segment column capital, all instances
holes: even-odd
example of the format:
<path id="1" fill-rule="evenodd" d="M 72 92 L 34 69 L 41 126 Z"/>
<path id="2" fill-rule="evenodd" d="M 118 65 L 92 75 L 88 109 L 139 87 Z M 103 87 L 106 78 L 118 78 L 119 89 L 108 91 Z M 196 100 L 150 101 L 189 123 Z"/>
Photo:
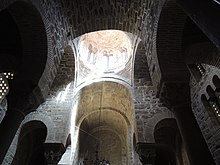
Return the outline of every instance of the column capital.
<path id="1" fill-rule="evenodd" d="M 65 151 L 65 148 L 63 144 L 61 143 L 44 143 L 44 150 L 45 150 L 44 154 L 46 161 L 47 164 L 50 165 L 57 165 L 62 156 Z"/>

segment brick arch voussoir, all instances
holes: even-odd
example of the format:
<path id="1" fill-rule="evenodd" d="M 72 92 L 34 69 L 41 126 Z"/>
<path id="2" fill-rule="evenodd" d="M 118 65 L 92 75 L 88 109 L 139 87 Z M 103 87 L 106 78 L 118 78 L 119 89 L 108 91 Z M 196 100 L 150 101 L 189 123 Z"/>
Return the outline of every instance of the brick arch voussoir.
<path id="1" fill-rule="evenodd" d="M 125 115 L 127 114 L 125 114 L 119 110 L 118 109 L 110 108 L 103 108 L 104 110 L 102 111 L 111 111 L 115 112 L 122 117 L 127 125 L 128 126 L 132 126 L 132 119 L 128 118 L 130 117 Z M 80 127 L 80 126 L 82 123 L 84 119 L 85 119 L 92 114 L 99 112 L 101 111 L 97 109 L 98 110 L 95 110 L 91 112 L 85 114 L 79 118 L 77 118 L 76 122 L 76 126 L 79 127 Z"/>
<path id="2" fill-rule="evenodd" d="M 154 132 L 164 127 L 168 127 L 174 129 L 172 130 L 177 130 L 178 129 L 177 124 L 175 118 L 165 118 L 161 120 L 157 122 L 157 123 L 154 128 Z"/>
<path id="3" fill-rule="evenodd" d="M 147 120 L 146 122 L 148 122 L 148 128 L 145 133 L 145 137 L 148 137 L 144 141 L 148 143 L 155 143 L 154 133 L 156 125 L 161 121 L 167 119 L 175 119 L 175 118 L 173 114 L 170 110 L 167 109 L 166 111 L 159 113 L 155 114 L 155 115 L 148 119 Z M 137 142 L 145 142 L 140 140 L 138 136 L 137 137 Z"/>

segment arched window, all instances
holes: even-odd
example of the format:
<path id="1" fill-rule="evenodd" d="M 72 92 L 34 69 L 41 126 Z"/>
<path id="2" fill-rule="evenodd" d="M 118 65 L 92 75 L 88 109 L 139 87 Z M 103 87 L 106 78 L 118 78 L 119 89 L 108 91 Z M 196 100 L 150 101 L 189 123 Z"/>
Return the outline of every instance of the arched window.
<path id="1" fill-rule="evenodd" d="M 7 94 L 9 90 L 8 82 L 5 75 L 2 73 L 0 73 L 0 105 L 3 99 L 4 99 Z"/>
<path id="2" fill-rule="evenodd" d="M 213 90 L 211 86 L 207 86 L 206 90 L 208 95 L 209 95 L 208 101 L 211 108 L 218 119 L 220 122 L 220 103 L 219 105 L 218 96 L 217 98 L 214 90 Z"/>
<path id="3" fill-rule="evenodd" d="M 14 78 L 14 74 L 11 72 L 3 72 L 5 73 L 0 73 L 0 105 L 3 99 L 4 101 L 5 96 L 7 95 L 9 91 L 9 87 L 8 80 L 12 80 Z"/>
<path id="4" fill-rule="evenodd" d="M 202 77 L 205 73 L 205 70 L 202 64 L 196 64 L 196 66 L 199 71 L 199 72 L 201 75 Z"/>
<path id="5" fill-rule="evenodd" d="M 214 75 L 212 79 L 212 81 L 215 87 L 215 94 L 220 105 L 220 80 L 218 76 L 216 75 Z"/>
<path id="6" fill-rule="evenodd" d="M 196 81 L 199 82 L 204 74 L 205 74 L 205 69 L 202 64 L 189 64 L 188 66 L 191 73 L 191 74 Z"/>
<path id="7" fill-rule="evenodd" d="M 5 113 L 7 110 L 7 104 L 6 95 L 8 94 L 9 90 L 8 80 L 14 79 L 13 78 L 14 74 L 12 73 L 0 73 L 0 124 L 3 119 L 5 115 Z"/>

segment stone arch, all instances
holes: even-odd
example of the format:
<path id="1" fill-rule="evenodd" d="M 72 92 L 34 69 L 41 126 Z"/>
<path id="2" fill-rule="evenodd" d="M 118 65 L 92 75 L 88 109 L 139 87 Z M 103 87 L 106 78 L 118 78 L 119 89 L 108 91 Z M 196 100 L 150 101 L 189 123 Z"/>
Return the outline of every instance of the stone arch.
<path id="1" fill-rule="evenodd" d="M 35 120 L 33 120 L 31 121 L 25 122 L 22 126 L 20 132 L 19 138 L 18 141 L 24 140 L 22 139 L 28 134 L 37 129 L 42 129 L 47 130 L 47 127 L 46 126 L 43 122 Z M 46 140 L 46 135 L 44 139 Z M 49 131 L 45 131 L 47 132 Z"/>
<path id="2" fill-rule="evenodd" d="M 92 129 L 91 133 L 94 133 L 98 131 L 110 131 L 117 135 L 121 141 L 126 141 L 126 139 L 120 135 L 120 133 L 115 130 L 114 129 L 109 127 L 101 126 L 100 128 L 96 127 L 97 128 Z"/>
<path id="3" fill-rule="evenodd" d="M 28 27 L 31 26 L 35 27 L 32 29 L 40 28 L 42 22 L 45 29 L 46 36 L 47 56 L 46 63 L 43 70 L 42 74 L 38 82 L 39 90 L 42 96 L 42 100 L 44 100 L 47 96 L 50 89 L 55 76 L 56 70 L 55 72 L 56 68 L 51 70 L 56 64 L 56 60 L 60 61 L 60 58 L 59 58 L 55 60 L 55 56 L 59 53 L 59 55 L 63 52 L 61 51 L 60 53 L 60 45 L 57 44 L 54 39 L 54 35 L 58 35 L 56 34 L 60 32 L 58 29 L 58 32 L 54 30 L 55 25 L 54 24 L 58 22 L 62 22 L 60 21 L 62 20 L 54 18 L 55 15 L 57 16 L 57 14 L 52 14 L 52 12 L 58 13 L 59 14 L 63 14 L 61 13 L 63 12 L 58 9 L 51 8 L 51 6 L 55 5 L 55 2 L 38 1 L 34 0 L 10 0 L 6 1 L 2 1 L 0 6 L 0 10 L 3 10 L 8 8 L 12 5 L 21 3 L 25 4 L 30 7 L 29 10 L 24 10 L 22 7 L 21 11 L 27 11 L 31 13 L 31 9 L 33 9 L 31 14 L 25 14 L 28 15 L 23 17 L 25 18 L 35 16 L 37 15 L 41 17 L 41 21 L 40 23 L 35 20 L 35 22 L 30 25 L 29 25 L 27 21 Z M 66 47 L 64 46 L 68 44 L 68 41 L 71 39 L 68 34 L 63 40 L 61 44 L 61 46 Z M 44 44 L 43 42 L 37 42 L 38 46 Z M 39 35 L 38 34 L 36 41 L 41 40 Z M 64 26 L 64 32 L 65 33 L 68 27 Z M 25 19 L 28 20 L 34 21 L 34 18 L 30 18 L 32 19 Z M 57 27 L 61 29 L 60 24 L 58 25 L 57 23 Z M 66 23 L 65 18 L 64 19 L 64 23 Z M 31 42 L 35 44 L 37 43 L 33 42 Z M 36 24 L 37 22 L 37 26 L 35 26 Z M 34 35 L 36 34 L 31 34 Z M 31 44 L 30 42 L 29 45 Z M 33 53 L 36 54 L 38 53 Z"/>
<path id="4" fill-rule="evenodd" d="M 16 1 L 7 8 L 8 12 L 11 14 L 15 21 L 18 27 L 18 29 L 20 33 L 22 44 L 23 51 L 22 52 L 22 64 L 17 74 L 18 78 L 20 78 L 24 79 L 30 83 L 29 88 L 33 89 L 32 85 L 33 86 L 36 86 L 38 83 L 41 77 L 45 67 L 47 59 L 47 35 L 45 26 L 42 18 L 38 10 L 31 4 L 26 2 L 20 1 Z"/>
<path id="5" fill-rule="evenodd" d="M 219 5 L 218 3 L 215 3 L 219 0 L 205 1 L 202 2 L 198 0 L 192 2 L 186 1 L 188 2 L 179 0 L 177 2 L 187 13 L 191 19 L 193 19 L 196 23 L 202 30 L 218 48 L 219 50 L 219 38 L 220 34 L 218 29 L 220 28 L 220 25 L 218 21 L 214 21 L 218 19 L 218 16 L 220 13 L 218 9 Z M 199 8 L 198 6 L 199 3 Z"/>
<path id="6" fill-rule="evenodd" d="M 128 143 L 129 137 L 128 138 L 129 130 L 128 132 L 129 127 L 123 116 L 112 110 L 103 110 L 102 109 L 99 123 L 99 115 L 100 111 L 97 111 L 90 114 L 86 117 L 84 119 L 80 125 L 79 134 L 79 157 L 81 157 L 83 152 L 83 147 L 85 150 L 85 141 L 89 144 L 86 144 L 87 148 L 91 148 L 88 153 L 83 153 L 88 156 L 88 161 L 92 161 L 91 154 L 92 154 L 95 159 L 96 144 L 100 143 L 100 153 L 99 158 L 104 159 L 102 158 L 108 159 L 111 163 L 115 164 L 120 163 L 124 164 L 125 162 L 129 161 L 129 152 L 128 148 L 130 147 Z M 103 151 L 107 149 L 108 147 L 109 152 L 107 155 L 107 151 Z M 111 149 L 109 148 L 112 144 L 114 147 Z M 118 143 L 117 144 L 116 147 L 114 143 Z M 114 156 L 117 152 L 117 157 L 116 155 Z M 92 162 L 88 162 L 86 163 L 90 163 Z M 93 146 L 92 149 L 91 145 Z"/>
<path id="7" fill-rule="evenodd" d="M 208 96 L 208 99 L 214 99 L 216 97 L 215 94 L 214 90 L 213 89 L 209 84 L 206 88 L 206 92 Z"/>
<path id="8" fill-rule="evenodd" d="M 55 134 L 54 129 L 56 126 L 49 116 L 47 116 L 44 114 L 40 112 L 36 111 L 37 112 L 32 112 L 27 115 L 23 121 L 21 125 L 21 126 L 29 122 L 34 121 L 38 121 L 44 123 L 44 124 L 47 128 L 47 136 L 45 142 L 47 143 L 51 143 L 55 142 Z"/>
<path id="9" fill-rule="evenodd" d="M 14 158 L 12 162 L 12 164 L 44 164 L 45 160 L 44 159 L 44 145 L 43 147 L 44 141 L 45 143 L 47 129 L 45 125 L 41 122 L 37 121 L 31 121 L 26 123 L 22 126 L 18 140 L 18 144 Z M 29 153 L 28 154 L 24 156 L 26 157 L 21 156 L 23 152 Z M 33 140 L 36 143 L 32 143 Z"/>
<path id="10" fill-rule="evenodd" d="M 182 56 L 182 35 L 183 29 L 185 22 L 187 16 L 173 0 L 166 0 L 168 1 L 164 1 L 164 3 L 161 8 L 160 14 L 157 21 L 156 26 L 157 26 L 156 39 L 156 52 L 159 65 L 161 73 L 161 79 L 165 81 L 167 80 L 176 82 L 177 81 L 188 82 L 189 80 L 189 74 L 188 72 Z"/>
<path id="11" fill-rule="evenodd" d="M 219 127 L 220 121 L 218 120 L 216 115 L 215 114 L 215 113 L 211 107 L 211 106 L 206 96 L 204 95 L 206 94 L 202 94 L 201 97 L 201 101 L 205 109 L 205 111 L 208 115 L 208 117 L 210 121 L 212 124 L 212 129 L 217 129 Z"/>
<path id="12" fill-rule="evenodd" d="M 155 141 L 154 134 L 154 130 L 158 122 L 164 119 L 170 118 L 174 118 L 174 116 L 172 112 L 167 109 L 166 111 L 154 114 L 151 118 L 147 119 L 146 123 L 148 123 L 147 128 L 147 130 L 145 130 L 144 134 L 146 138 L 145 141 L 145 142 L 150 143 L 154 143 Z M 138 142 L 140 142 L 139 140 Z"/>
<path id="13" fill-rule="evenodd" d="M 155 142 L 160 143 L 167 143 L 167 140 L 169 140 L 169 143 L 172 143 L 176 140 L 172 138 L 176 136 L 176 135 L 178 131 L 178 129 L 176 121 L 174 118 L 166 118 L 161 120 L 155 125 L 154 132 L 154 136 Z M 173 136 L 171 137 L 171 139 L 169 139 L 166 137 L 160 137 L 163 136 Z M 159 132 L 162 130 L 164 132 Z M 171 135 L 174 135 L 175 133 L 175 136 L 174 136 Z M 174 143 L 173 145 L 175 145 Z"/>
<path id="14" fill-rule="evenodd" d="M 36 111 L 28 114 L 22 122 L 18 130 L 17 131 L 15 136 L 10 146 L 6 156 L 3 162 L 3 164 L 7 162 L 11 162 L 15 154 L 17 147 L 18 143 L 18 139 L 20 135 L 20 132 L 22 128 L 26 123 L 34 122 L 43 123 L 41 124 L 45 125 L 47 131 L 46 136 L 47 134 L 45 141 L 47 143 L 54 143 L 55 141 L 55 133 L 54 131 L 55 125 L 51 119 L 49 118 L 51 117 L 46 116 L 43 114 Z"/>
<path id="15" fill-rule="evenodd" d="M 128 116 L 126 116 L 119 110 L 112 108 L 103 108 L 102 111 L 114 111 L 115 112 L 123 118 L 128 126 L 132 125 L 131 124 L 128 118 L 126 117 Z M 95 113 L 99 112 L 101 110 L 96 110 L 94 111 L 89 113 L 83 116 L 79 119 L 78 119 L 76 124 L 77 126 L 81 125 L 81 124 L 85 118 L 86 118 L 92 114 Z"/>
<path id="16" fill-rule="evenodd" d="M 146 54 L 145 55 L 146 51 L 143 41 L 140 41 L 137 48 L 135 56 L 134 67 L 134 80 L 135 82 L 139 80 L 139 81 L 143 82 L 147 82 L 150 86 L 152 83 L 151 78 L 150 76 L 148 64 L 150 64 L 150 62 L 148 62 L 148 58 Z M 154 70 L 153 67 L 152 69 Z"/>
<path id="17" fill-rule="evenodd" d="M 122 85 L 118 83 L 107 81 L 104 81 L 100 82 L 96 82 L 85 87 L 80 90 L 80 94 L 81 96 L 79 100 L 78 105 L 77 119 L 77 123 L 79 123 L 78 120 L 82 120 L 82 116 L 86 116 L 85 115 L 98 110 L 99 108 L 100 110 L 100 100 L 101 102 L 101 108 L 104 109 L 108 109 L 112 110 L 117 111 L 124 116 L 125 116 L 126 121 L 127 119 L 131 125 L 131 126 L 134 125 L 134 118 L 133 103 L 131 99 L 132 96 L 129 89 Z M 103 97 L 104 99 L 101 98 Z"/>
<path id="18" fill-rule="evenodd" d="M 163 147 L 157 149 L 156 154 L 157 152 L 156 161 L 155 159 L 156 164 L 176 164 L 177 160 L 176 149 L 182 144 L 177 144 L 177 137 L 179 137 L 179 133 L 177 125 L 176 120 L 172 118 L 167 118 L 159 121 L 156 125 L 154 131 L 154 136 L 156 144 L 161 145 L 163 145 Z"/>
<path id="19" fill-rule="evenodd" d="M 105 81 L 113 81 L 124 85 L 129 88 L 133 87 L 133 68 L 134 54 L 136 51 L 137 45 L 139 42 L 139 38 L 134 34 L 119 30 L 114 30 L 110 29 L 106 30 L 95 31 L 81 35 L 73 40 L 74 46 L 74 50 L 77 56 L 76 59 L 76 70 L 77 70 L 75 82 L 75 88 L 80 89 L 94 82 Z"/>
<path id="20" fill-rule="evenodd" d="M 42 88 L 39 88 L 39 82 L 46 66 L 47 58 L 48 45 L 47 44 L 47 32 L 40 12 L 37 8 L 32 2 L 28 1 L 11 1 L 7 2 L 3 1 L 6 3 L 4 10 L 1 7 L 1 12 L 2 12 L 6 11 L 7 15 L 6 19 L 9 18 L 13 20 L 13 24 L 19 37 L 19 40 L 21 49 L 18 53 L 19 60 L 12 58 L 13 57 L 17 57 L 15 52 L 9 52 L 13 54 L 5 57 L 7 60 L 8 66 L 12 66 L 14 61 L 15 61 L 17 65 L 14 70 L 16 75 L 13 80 L 9 82 L 10 91 L 7 96 L 7 100 L 8 104 L 7 112 L 2 122 L 10 121 L 10 113 L 16 113 L 17 109 L 22 115 L 22 117 L 18 119 L 17 125 L 13 125 L 13 131 L 10 135 L 5 133 L 6 138 L 10 141 L 5 148 L 9 147 L 10 143 L 13 139 L 13 136 L 16 132 L 25 115 L 33 111 L 35 111 L 44 98 L 42 94 Z M 5 150 L 0 158 L 1 163 L 7 151 Z M 5 38 L 10 39 L 7 34 L 11 32 L 6 29 Z M 11 46 L 9 43 L 9 49 L 13 49 L 13 43 Z"/>
<path id="21" fill-rule="evenodd" d="M 15 34 L 12 30 L 16 30 L 15 43 L 19 43 L 19 45 L 13 45 L 13 40 L 10 37 L 10 32 L 9 35 L 5 35 L 6 42 L 9 38 L 12 42 L 8 42 L 8 45 L 3 45 L 3 48 L 7 49 L 16 50 L 14 51 L 7 51 L 9 52 L 0 51 L 1 57 L 1 71 L 12 71 L 15 75 L 13 80 L 9 82 L 10 91 L 8 97 L 8 102 L 10 106 L 18 106 L 18 108 L 24 109 L 25 113 L 27 114 L 37 107 L 44 99 L 42 92 L 42 90 L 39 86 L 39 82 L 44 71 L 46 65 L 48 52 L 48 33 L 46 30 L 44 19 L 41 15 L 41 11 L 38 9 L 37 5 L 31 2 L 23 1 L 14 1 L 12 0 L 7 3 L 3 3 L 4 8 L 1 8 L 1 14 L 6 15 L 5 19 L 9 19 L 13 20 L 14 27 L 11 31 L 12 35 Z M 21 106 L 21 103 L 25 97 L 26 107 Z M 16 102 L 13 98 L 16 97 L 22 100 Z M 5 29 L 7 32 L 7 34 L 9 29 Z M 5 67 L 6 64 L 9 67 Z"/>
<path id="22" fill-rule="evenodd" d="M 128 127 L 131 127 L 131 123 L 130 122 L 125 115 L 120 112 L 120 111 L 113 109 L 105 108 L 107 109 L 103 109 L 102 108 L 101 113 L 104 113 L 103 114 L 107 112 L 108 113 L 115 113 L 116 116 L 120 116 L 121 120 L 122 122 L 123 120 L 124 125 Z M 86 119 L 90 116 L 97 114 L 99 114 L 100 112 L 100 110 L 96 110 L 98 111 L 94 111 L 84 116 L 79 120 L 78 121 L 76 124 L 76 127 L 78 127 L 78 129 L 83 122 Z M 90 129 L 90 132 L 95 132 L 95 129 L 98 127 L 94 127 L 94 129 Z M 120 129 L 117 131 L 119 132 L 115 131 L 115 132 L 119 133 Z M 115 122 L 114 124 L 116 124 Z M 110 127 L 109 128 L 110 130 Z"/>
<path id="23" fill-rule="evenodd" d="M 209 84 L 206 88 L 207 98 L 202 95 L 201 97 L 203 104 L 205 107 L 208 113 L 210 118 L 213 122 L 214 124 L 217 120 L 219 121 L 217 122 L 220 122 L 219 117 L 220 117 L 219 112 L 220 114 L 219 107 L 220 109 L 219 99 L 217 95 L 216 97 L 216 93 L 210 85 Z M 215 116 L 216 120 L 216 121 L 214 119 L 213 121 L 213 116 L 211 115 L 217 115 Z M 208 107 L 207 105 L 207 101 L 209 105 Z"/>
<path id="24" fill-rule="evenodd" d="M 215 66 L 219 68 L 219 62 L 218 64 L 219 56 L 219 51 L 217 48 L 207 36 L 202 31 L 188 16 L 185 22 L 182 39 L 182 41 L 183 55 L 186 63 L 189 64 L 206 64 Z"/>
<path id="25" fill-rule="evenodd" d="M 212 81 L 217 91 L 219 91 L 220 89 L 220 80 L 218 76 L 219 75 L 214 75 L 212 79 Z"/>
<path id="26" fill-rule="evenodd" d="M 131 163 L 133 159 L 132 140 L 132 136 L 134 132 L 134 127 L 135 127 L 133 106 L 131 98 L 131 94 L 129 89 L 122 85 L 114 82 L 106 81 L 101 82 L 97 82 L 83 88 L 79 91 L 80 97 L 79 95 L 79 100 L 76 112 L 76 117 L 74 121 L 72 118 L 72 125 L 75 125 L 78 130 L 74 131 L 75 133 L 79 133 L 79 138 L 82 142 L 82 139 L 87 137 L 93 135 L 97 136 L 97 129 L 101 131 L 107 131 L 114 129 L 117 136 L 122 136 L 119 141 L 122 141 L 123 145 L 122 150 L 126 156 L 125 162 L 131 161 Z M 99 127 L 99 117 L 100 116 L 100 121 L 101 126 L 106 126 L 108 127 Z M 80 130 L 85 130 L 90 133 L 85 135 L 85 131 Z M 124 138 L 126 140 L 120 140 Z M 106 128 L 102 130 L 101 128 Z M 78 153 L 82 153 L 81 151 Z"/>

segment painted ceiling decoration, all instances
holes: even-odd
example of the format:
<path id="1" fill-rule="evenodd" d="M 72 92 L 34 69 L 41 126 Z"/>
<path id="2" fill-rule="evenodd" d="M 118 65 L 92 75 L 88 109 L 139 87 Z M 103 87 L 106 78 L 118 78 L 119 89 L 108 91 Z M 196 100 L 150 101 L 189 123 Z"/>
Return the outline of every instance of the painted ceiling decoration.
<path id="1" fill-rule="evenodd" d="M 100 31 L 88 33 L 82 36 L 80 39 L 79 49 L 80 59 L 86 66 L 95 72 L 100 73 L 110 73 L 114 72 L 115 73 L 125 68 L 126 63 L 128 62 L 131 56 L 131 44 L 130 39 L 127 35 L 127 34 L 121 31 L 115 30 L 102 30 L 104 31 Z"/>
<path id="2" fill-rule="evenodd" d="M 121 83 L 130 87 L 134 86 L 133 85 L 133 60 L 136 48 L 140 40 L 137 36 L 123 31 L 117 30 L 103 30 L 87 33 L 73 40 L 73 43 L 75 47 L 74 51 L 76 52 L 76 66 L 75 87 L 79 89 L 83 86 L 90 84 L 93 82 L 102 81 L 112 81 L 116 82 Z"/>

